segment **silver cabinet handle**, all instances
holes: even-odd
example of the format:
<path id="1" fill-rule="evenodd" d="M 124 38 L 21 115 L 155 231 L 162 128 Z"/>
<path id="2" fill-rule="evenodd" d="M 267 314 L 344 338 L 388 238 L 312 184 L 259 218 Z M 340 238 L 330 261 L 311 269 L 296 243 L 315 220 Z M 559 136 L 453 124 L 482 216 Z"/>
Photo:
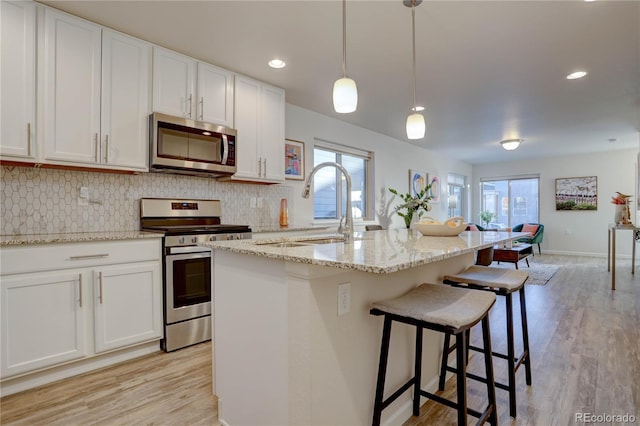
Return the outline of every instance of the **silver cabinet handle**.
<path id="1" fill-rule="evenodd" d="M 205 98 L 201 97 L 200 104 L 201 105 L 200 112 L 201 112 L 200 117 L 201 120 L 204 120 L 203 115 L 204 117 L 204 99 Z"/>
<path id="2" fill-rule="evenodd" d="M 30 156 L 31 156 L 31 122 L 27 123 L 27 155 Z"/>
<path id="3" fill-rule="evenodd" d="M 73 261 L 78 260 L 92 259 L 108 257 L 111 254 L 107 253 L 103 253 L 101 254 L 84 255 L 74 256 L 70 256 L 69 259 Z"/>
<path id="4" fill-rule="evenodd" d="M 103 273 L 101 272 L 99 272 L 99 298 L 100 304 L 103 304 Z"/>
<path id="5" fill-rule="evenodd" d="M 258 160 L 259 172 L 258 174 L 260 178 L 262 175 L 262 162 L 260 157 Z"/>
<path id="6" fill-rule="evenodd" d="M 109 134 L 105 135 L 105 163 L 108 164 L 109 162 Z"/>
<path id="7" fill-rule="evenodd" d="M 82 307 L 82 275 L 83 274 L 79 273 L 79 281 L 78 279 L 79 286 L 78 284 L 79 292 L 79 307 Z"/>
<path id="8" fill-rule="evenodd" d="M 267 159 L 265 158 L 263 159 L 264 165 L 264 173 L 263 177 L 267 178 Z"/>
<path id="9" fill-rule="evenodd" d="M 192 118 L 192 94 L 189 94 L 188 101 L 189 110 L 188 113 L 189 118 Z"/>
<path id="10" fill-rule="evenodd" d="M 99 144 L 98 133 L 95 133 L 94 137 L 95 145 L 95 162 L 98 163 L 99 161 L 99 153 L 100 149 L 99 148 Z"/>

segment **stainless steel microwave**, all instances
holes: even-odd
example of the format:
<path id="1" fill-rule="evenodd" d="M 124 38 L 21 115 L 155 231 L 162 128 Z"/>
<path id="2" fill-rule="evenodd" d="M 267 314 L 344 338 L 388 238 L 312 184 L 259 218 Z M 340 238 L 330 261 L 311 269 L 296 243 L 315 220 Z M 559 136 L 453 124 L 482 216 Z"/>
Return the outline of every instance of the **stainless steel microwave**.
<path id="1" fill-rule="evenodd" d="M 153 113 L 150 117 L 150 170 L 155 171 L 204 176 L 215 177 L 229 176 L 236 172 L 236 145 L 237 131 L 220 125 L 171 116 L 159 113 Z"/>

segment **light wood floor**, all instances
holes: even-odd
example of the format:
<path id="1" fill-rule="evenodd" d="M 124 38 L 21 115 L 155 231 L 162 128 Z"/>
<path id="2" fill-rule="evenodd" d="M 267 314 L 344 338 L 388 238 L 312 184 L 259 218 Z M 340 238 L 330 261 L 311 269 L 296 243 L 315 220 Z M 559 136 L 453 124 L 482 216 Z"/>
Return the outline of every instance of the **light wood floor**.
<path id="1" fill-rule="evenodd" d="M 506 391 L 497 390 L 499 421 L 502 425 L 562 425 L 575 424 L 575 412 L 616 415 L 628 413 L 636 415 L 636 425 L 640 423 L 640 279 L 630 274 L 630 261 L 618 260 L 616 292 L 610 291 L 610 276 L 606 271 L 606 259 L 535 255 L 533 262 L 565 265 L 546 286 L 526 286 L 532 355 L 533 385 L 527 388 L 524 378 L 524 369 L 518 372 L 518 418 L 513 420 L 508 413 L 508 400 Z M 160 425 L 194 425 L 217 424 L 217 402 L 211 395 L 211 344 L 202 344 L 168 354 L 162 353 L 2 398 L 0 420 L 1 425 Z M 453 425 L 456 421 L 455 411 L 428 401 L 423 405 L 420 417 L 410 419 L 405 425 Z M 493 348 L 506 352 L 504 325 L 504 300 L 500 297 L 491 314 Z M 468 388 L 470 406 L 478 408 L 484 403 L 485 386 L 470 381 Z M 496 360 L 494 364 L 497 380 L 506 382 L 504 361 Z M 482 373 L 482 356 L 478 354 L 470 361 L 470 371 Z M 450 380 L 444 395 L 451 398 L 455 391 L 454 380 Z M 472 340 L 480 339 L 480 333 L 474 331 Z"/>

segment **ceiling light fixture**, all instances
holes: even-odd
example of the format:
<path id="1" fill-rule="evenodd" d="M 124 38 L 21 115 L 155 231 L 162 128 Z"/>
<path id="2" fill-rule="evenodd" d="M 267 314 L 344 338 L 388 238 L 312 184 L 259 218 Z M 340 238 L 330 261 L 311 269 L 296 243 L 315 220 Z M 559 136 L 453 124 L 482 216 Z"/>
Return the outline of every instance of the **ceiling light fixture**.
<path id="1" fill-rule="evenodd" d="M 506 140 L 502 140 L 500 143 L 505 150 L 511 151 L 517 149 L 519 146 L 524 140 L 522 139 L 508 139 Z"/>
<path id="2" fill-rule="evenodd" d="M 286 66 L 286 62 L 280 59 L 273 59 L 269 61 L 268 64 L 271 68 L 280 69 L 285 67 Z"/>
<path id="3" fill-rule="evenodd" d="M 419 5 L 423 0 L 403 0 L 403 4 L 408 7 L 411 7 L 412 15 L 412 38 L 413 48 L 412 52 L 413 58 L 413 106 L 412 111 L 414 112 L 407 117 L 406 126 L 407 137 L 411 140 L 420 139 L 424 138 L 425 132 L 425 123 L 424 116 L 418 112 L 419 110 L 416 104 L 416 71 L 415 26 L 415 7 Z"/>
<path id="4" fill-rule="evenodd" d="M 566 78 L 570 80 L 577 79 L 581 78 L 587 75 L 588 73 L 584 71 L 577 71 L 567 75 L 567 77 Z"/>
<path id="5" fill-rule="evenodd" d="M 346 0 L 343 0 L 343 77 L 335 81 L 333 89 L 333 102 L 335 111 L 339 113 L 350 113 L 356 111 L 358 99 L 357 87 L 355 81 L 347 77 L 346 70 Z"/>

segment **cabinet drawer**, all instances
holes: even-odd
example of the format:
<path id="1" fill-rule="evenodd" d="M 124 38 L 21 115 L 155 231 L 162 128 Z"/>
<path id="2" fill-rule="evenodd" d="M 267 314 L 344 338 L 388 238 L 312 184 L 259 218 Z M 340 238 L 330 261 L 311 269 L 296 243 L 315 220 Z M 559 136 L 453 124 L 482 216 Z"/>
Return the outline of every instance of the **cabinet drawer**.
<path id="1" fill-rule="evenodd" d="M 161 239 L 150 239 L 150 240 L 90 242 L 67 244 L 28 245 L 16 247 L 4 247 L 0 259 L 0 273 L 4 275 L 31 272 L 87 267 L 103 265 L 129 263 L 161 259 Z"/>

